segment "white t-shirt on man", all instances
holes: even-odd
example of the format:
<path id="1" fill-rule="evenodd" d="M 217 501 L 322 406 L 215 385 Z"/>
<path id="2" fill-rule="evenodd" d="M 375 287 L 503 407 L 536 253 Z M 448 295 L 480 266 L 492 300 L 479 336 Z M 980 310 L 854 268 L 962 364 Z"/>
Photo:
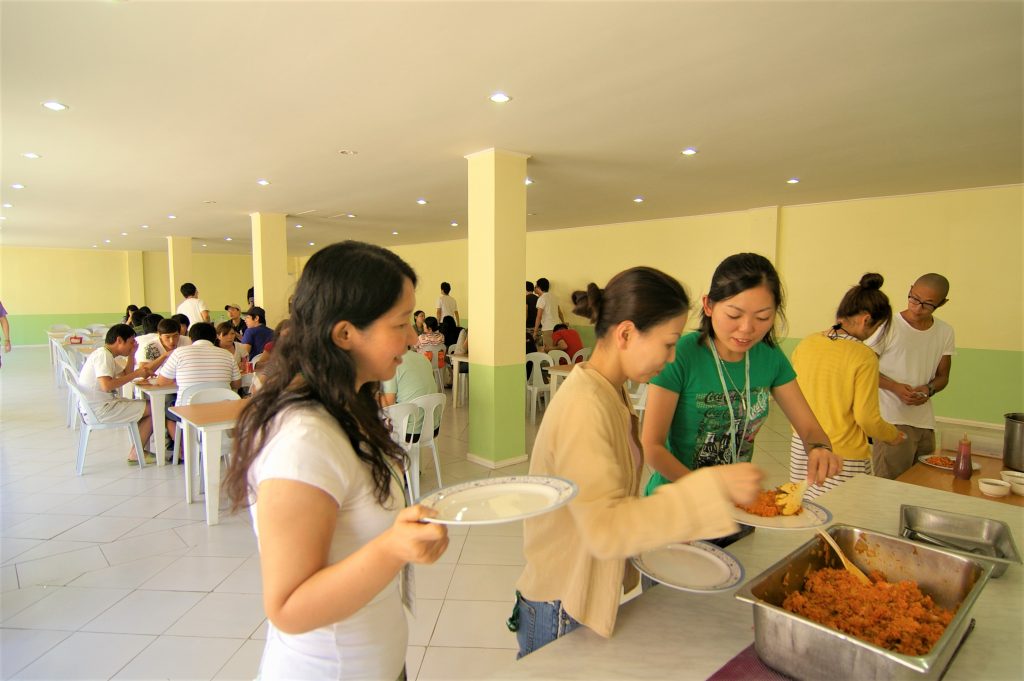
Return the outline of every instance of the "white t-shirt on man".
<path id="1" fill-rule="evenodd" d="M 210 310 L 203 300 L 193 297 L 187 298 L 177 307 L 177 313 L 186 315 L 189 319 L 191 324 L 193 324 L 205 321 L 201 312 Z"/>
<path id="2" fill-rule="evenodd" d="M 932 326 L 926 330 L 915 329 L 899 314 L 894 314 L 888 335 L 880 342 L 880 334 L 867 342 L 879 355 L 879 372 L 894 381 L 914 386 L 924 385 L 934 378 L 941 357 L 955 354 L 955 341 L 953 327 L 934 317 Z M 906 405 L 893 392 L 879 388 L 879 404 L 882 417 L 887 421 L 896 425 L 907 425 L 925 429 L 935 429 L 934 412 L 931 399 L 920 405 Z"/>
<path id="3" fill-rule="evenodd" d="M 451 316 L 454 318 L 458 309 L 456 300 L 449 295 L 442 293 L 439 297 L 437 306 L 441 311 L 441 318 L 437 320 L 440 323 L 445 316 Z"/>
<path id="4" fill-rule="evenodd" d="M 142 362 L 151 362 L 157 359 L 163 355 L 164 349 L 159 339 L 159 334 L 154 333 L 150 334 L 144 334 L 136 337 L 138 345 L 135 355 L 136 367 Z M 191 340 L 186 336 L 179 336 L 176 348 L 184 347 L 191 344 Z"/>
<path id="5" fill-rule="evenodd" d="M 539 298 L 537 302 L 537 314 L 541 316 L 540 327 L 542 331 L 550 331 L 561 321 L 558 314 L 558 302 L 554 295 L 549 292 L 545 292 Z"/>
<path id="6" fill-rule="evenodd" d="M 403 487 L 396 474 L 391 475 L 390 499 L 383 507 L 376 499 L 370 469 L 356 455 L 346 434 L 322 406 L 296 406 L 276 416 L 274 428 L 249 470 L 249 483 L 257 492 L 252 495 L 250 509 L 254 528 L 258 536 L 258 486 L 267 479 L 285 479 L 305 483 L 327 494 L 337 505 L 337 518 L 327 557 L 327 564 L 339 562 L 391 527 L 404 503 Z M 293 635 L 280 632 L 269 622 L 260 675 L 267 678 L 326 679 L 397 679 L 404 665 L 408 632 L 397 576 L 358 611 L 343 620 L 306 633 Z"/>
<path id="7" fill-rule="evenodd" d="M 79 376 L 79 384 L 88 403 L 92 405 L 99 405 L 117 397 L 117 391 L 104 391 L 100 388 L 98 378 L 103 377 L 115 378 L 123 372 L 123 367 L 118 366 L 112 353 L 105 346 L 101 346 L 89 354 Z"/>

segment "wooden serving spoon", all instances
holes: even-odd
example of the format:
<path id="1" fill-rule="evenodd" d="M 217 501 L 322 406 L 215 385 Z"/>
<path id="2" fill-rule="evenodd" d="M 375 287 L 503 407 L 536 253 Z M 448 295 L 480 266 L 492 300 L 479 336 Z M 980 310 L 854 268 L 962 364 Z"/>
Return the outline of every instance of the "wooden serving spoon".
<path id="1" fill-rule="evenodd" d="M 847 557 L 834 540 L 827 532 L 818 527 L 817 531 L 833 549 L 842 562 L 846 570 L 850 572 L 857 580 L 866 585 L 871 585 L 870 579 L 850 560 Z"/>

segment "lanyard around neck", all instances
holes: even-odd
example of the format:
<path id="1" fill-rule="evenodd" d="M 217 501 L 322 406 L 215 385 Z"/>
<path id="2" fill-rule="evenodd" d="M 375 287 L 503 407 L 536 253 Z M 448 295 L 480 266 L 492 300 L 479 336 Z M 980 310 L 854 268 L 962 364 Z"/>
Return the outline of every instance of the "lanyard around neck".
<path id="1" fill-rule="evenodd" d="M 735 413 L 723 370 L 722 362 L 717 352 L 713 338 L 709 338 L 709 344 L 715 360 L 716 367 L 728 409 L 730 418 L 729 430 L 731 462 L 736 464 L 739 459 L 739 443 L 737 438 L 736 421 Z M 744 385 L 745 407 L 743 417 L 743 430 L 739 439 L 744 439 L 748 428 L 751 408 L 750 375 L 750 358 L 749 351 L 744 353 L 745 371 Z"/>

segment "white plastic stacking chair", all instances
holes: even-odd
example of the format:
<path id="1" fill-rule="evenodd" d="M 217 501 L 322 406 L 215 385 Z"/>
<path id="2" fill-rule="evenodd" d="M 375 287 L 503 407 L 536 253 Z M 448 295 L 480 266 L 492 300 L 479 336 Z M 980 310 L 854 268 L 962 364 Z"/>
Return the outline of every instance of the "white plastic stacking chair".
<path id="1" fill-rule="evenodd" d="M 546 403 L 550 393 L 550 385 L 544 381 L 542 368 L 552 364 L 551 357 L 545 353 L 538 352 L 526 354 L 526 365 L 528 369 L 532 366 L 526 388 L 527 400 L 530 412 L 531 423 L 536 423 L 536 412 L 539 401 L 543 397 Z"/>
<path id="2" fill-rule="evenodd" d="M 235 391 L 227 387 L 222 383 L 205 383 L 188 387 L 180 393 L 176 403 L 182 406 L 240 400 L 241 398 Z M 186 503 L 193 503 L 195 494 L 192 484 L 193 476 L 193 466 L 197 467 L 201 475 L 203 469 L 199 462 L 198 455 L 201 450 L 200 443 L 190 441 L 186 448 L 184 461 L 185 491 Z M 233 442 L 233 438 L 230 432 L 223 434 L 221 456 L 230 451 Z M 175 448 L 182 438 L 180 435 L 175 441 Z M 202 477 L 200 477 L 200 488 L 204 487 Z M 184 437 L 192 437 L 186 432 Z"/>
<path id="3" fill-rule="evenodd" d="M 177 393 L 175 404 L 184 406 L 191 403 L 192 396 L 202 390 L 211 389 L 229 389 L 228 383 L 222 382 L 204 382 L 190 386 Z M 172 452 L 172 463 L 176 463 L 181 460 L 182 452 L 182 440 L 188 435 L 184 433 L 185 428 L 179 427 L 175 437 Z M 157 421 L 162 423 L 166 421 L 165 417 L 161 416 Z"/>
<path id="4" fill-rule="evenodd" d="M 145 466 L 145 455 L 137 422 L 131 421 L 100 423 L 77 381 L 71 367 L 67 366 L 64 369 L 64 378 L 70 390 L 74 392 L 79 404 L 82 426 L 76 460 L 76 471 L 79 476 L 83 475 L 85 457 L 90 433 L 94 430 L 122 428 L 127 428 L 132 442 L 138 455 L 138 461 L 140 469 Z"/>
<path id="5" fill-rule="evenodd" d="M 464 403 L 468 398 L 468 372 L 456 372 L 454 363 L 452 363 L 453 382 L 458 381 L 459 404 Z M 454 344 L 448 347 L 448 356 L 449 358 L 458 351 L 458 345 Z"/>
<path id="6" fill-rule="evenodd" d="M 417 461 L 419 460 L 418 449 L 429 445 L 432 451 L 435 468 L 438 490 L 443 487 L 440 469 L 439 455 L 434 435 L 434 423 L 438 423 L 438 428 L 442 422 L 446 400 L 444 392 L 426 395 L 413 399 L 408 403 L 415 405 L 423 410 L 423 420 L 418 441 L 411 444 L 417 449 Z"/>
<path id="7" fill-rule="evenodd" d="M 74 429 L 77 429 L 79 420 L 78 413 L 78 406 L 76 393 L 69 388 L 66 397 L 66 427 Z M 80 370 L 72 364 L 66 352 L 58 358 L 61 374 L 63 379 L 65 369 L 71 372 L 72 376 L 78 381 L 80 376 Z"/>
<path id="8" fill-rule="evenodd" d="M 59 384 L 62 379 L 62 374 L 59 367 L 58 356 L 55 349 L 58 344 L 62 342 L 64 337 L 71 328 L 71 327 L 65 324 L 56 324 L 50 326 L 47 331 L 50 347 L 50 353 L 51 365 L 56 366 L 55 375 Z"/>
<path id="9" fill-rule="evenodd" d="M 445 365 L 444 355 L 446 347 L 442 344 L 432 344 L 423 346 L 419 349 L 419 353 L 424 355 L 430 360 L 434 373 L 439 392 L 444 390 L 444 378 L 443 373 Z"/>
<path id="10" fill-rule="evenodd" d="M 390 419 L 392 424 L 391 437 L 406 453 L 409 458 L 409 462 L 404 471 L 405 483 L 411 500 L 415 501 L 419 496 L 419 447 L 414 449 L 409 437 L 417 416 L 422 414 L 422 408 L 411 402 L 389 405 L 383 409 Z"/>
<path id="11" fill-rule="evenodd" d="M 110 328 L 108 324 L 99 323 L 89 324 L 88 328 L 93 335 L 101 335 L 105 336 L 106 333 Z"/>
<path id="12" fill-rule="evenodd" d="M 250 361 L 253 366 L 265 359 L 265 353 L 259 353 L 253 357 Z"/>
<path id="13" fill-rule="evenodd" d="M 564 351 L 557 349 L 549 350 L 547 354 L 552 358 L 552 364 L 556 365 L 562 364 L 569 365 L 572 361 L 569 355 Z"/>
<path id="14" fill-rule="evenodd" d="M 580 361 L 587 361 L 591 355 L 592 349 L 590 348 L 582 348 L 572 356 L 572 363 L 576 363 Z"/>

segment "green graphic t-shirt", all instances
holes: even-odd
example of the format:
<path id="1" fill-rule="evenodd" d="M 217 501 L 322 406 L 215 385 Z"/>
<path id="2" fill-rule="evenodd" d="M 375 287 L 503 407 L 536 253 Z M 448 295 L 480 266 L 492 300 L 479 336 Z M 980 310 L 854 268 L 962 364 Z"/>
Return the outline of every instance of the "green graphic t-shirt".
<path id="1" fill-rule="evenodd" d="M 729 410 L 711 351 L 706 345 L 699 345 L 699 332 L 692 332 L 681 337 L 677 344 L 675 360 L 650 382 L 680 395 L 666 441 L 667 449 L 689 469 L 733 463 L 730 445 Z M 743 430 L 745 414 L 745 361 L 723 362 L 723 372 L 735 415 L 736 433 L 739 444 L 738 461 L 749 462 L 752 457 L 755 437 L 767 416 L 771 389 L 796 379 L 793 368 L 781 349 L 759 342 L 748 351 L 750 358 L 750 411 L 745 436 Z M 669 481 L 655 471 L 644 492 L 651 495 L 657 487 Z"/>

